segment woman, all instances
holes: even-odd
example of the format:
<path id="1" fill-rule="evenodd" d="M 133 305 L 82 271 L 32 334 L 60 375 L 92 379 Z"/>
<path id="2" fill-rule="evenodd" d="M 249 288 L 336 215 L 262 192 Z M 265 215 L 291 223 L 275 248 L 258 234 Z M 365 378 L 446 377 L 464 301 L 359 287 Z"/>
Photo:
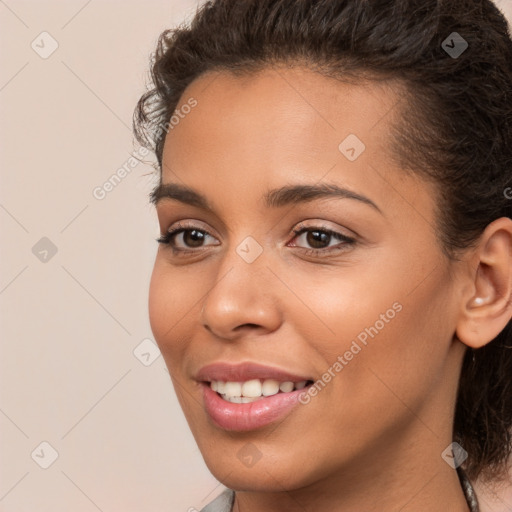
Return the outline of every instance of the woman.
<path id="1" fill-rule="evenodd" d="M 512 254 L 512 43 L 504 17 L 489 0 L 214 0 L 201 6 L 190 24 L 161 34 L 152 67 L 153 87 L 139 100 L 133 121 L 138 141 L 156 153 L 160 182 L 151 195 L 162 231 L 150 287 L 149 310 L 152 330 L 167 364 L 182 409 L 209 470 L 228 489 L 203 511 L 455 511 L 479 511 L 471 480 L 505 481 L 512 423 Z"/>

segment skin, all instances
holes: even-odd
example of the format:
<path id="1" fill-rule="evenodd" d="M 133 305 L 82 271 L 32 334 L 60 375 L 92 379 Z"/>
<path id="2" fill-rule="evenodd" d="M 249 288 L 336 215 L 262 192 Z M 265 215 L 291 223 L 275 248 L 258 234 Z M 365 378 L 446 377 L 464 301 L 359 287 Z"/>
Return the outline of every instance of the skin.
<path id="1" fill-rule="evenodd" d="M 391 156 L 390 129 L 399 114 L 397 88 L 383 83 L 346 84 L 298 67 L 266 69 L 250 76 L 236 77 L 226 72 L 210 72 L 199 77 L 184 91 L 180 106 L 193 96 L 199 104 L 166 134 L 161 182 L 186 184 L 207 197 L 214 207 L 214 213 L 167 198 L 156 204 L 161 234 L 183 221 L 210 234 L 195 246 L 189 232 L 176 235 L 175 246 L 197 252 L 175 257 L 169 245 L 159 245 L 150 286 L 149 307 L 151 327 L 171 375 L 180 404 L 209 470 L 225 485 L 237 491 L 234 511 L 269 511 L 420 512 L 445 509 L 460 512 L 469 511 L 456 473 L 440 455 L 450 443 L 457 384 L 465 348 L 485 345 L 503 329 L 510 318 L 512 220 L 503 218 L 489 224 L 476 248 L 469 251 L 456 263 L 445 258 L 437 241 L 434 219 L 435 189 L 397 166 Z M 226 432 L 212 423 L 202 405 L 202 392 L 194 376 L 201 367 L 215 361 L 253 361 L 320 379 L 363 329 L 371 327 L 397 301 L 403 307 L 307 405 L 299 405 L 282 421 L 251 432 Z M 371 198 L 383 213 L 355 199 L 327 198 L 276 209 L 266 208 L 261 200 L 266 190 L 293 183 L 314 184 L 319 182 L 338 184 Z M 297 236 L 291 231 L 301 221 L 314 231 L 324 226 L 357 240 L 350 246 L 332 237 L 317 246 L 307 232 Z M 351 163 L 337 147 L 351 133 L 363 141 L 367 149 Z M 249 235 L 264 249 L 260 256 L 249 265 L 235 249 Z M 236 454 L 250 443 L 255 446 L 262 456 L 252 467 L 245 466 Z M 325 252 L 310 257 L 303 252 L 313 247 Z M 326 247 L 344 248 L 328 255 Z"/>

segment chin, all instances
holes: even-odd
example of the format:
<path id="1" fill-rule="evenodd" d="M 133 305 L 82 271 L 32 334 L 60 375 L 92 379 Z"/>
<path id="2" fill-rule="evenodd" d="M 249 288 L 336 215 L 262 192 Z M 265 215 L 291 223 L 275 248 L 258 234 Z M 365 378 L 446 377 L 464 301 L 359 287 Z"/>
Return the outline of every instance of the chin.
<path id="1" fill-rule="evenodd" d="M 258 469 L 256 467 L 243 469 L 239 467 L 228 467 L 215 465 L 208 467 L 215 478 L 227 487 L 236 491 L 255 492 L 283 492 L 283 490 L 291 491 L 305 486 L 307 482 L 301 482 L 299 475 L 295 474 L 292 479 L 284 472 L 275 472 L 275 468 L 272 464 L 267 467 L 263 466 Z"/>
<path id="2" fill-rule="evenodd" d="M 244 453 L 251 453 L 247 447 L 251 446 L 251 441 L 241 443 L 242 448 L 237 447 L 232 450 L 208 450 L 208 453 L 201 451 L 206 464 L 213 476 L 227 487 L 236 491 L 267 492 L 278 492 L 295 490 L 309 485 L 315 481 L 316 471 L 312 468 L 307 468 L 305 464 L 295 460 L 286 460 L 281 454 L 275 454 L 271 457 L 262 456 L 259 460 L 254 459 L 243 462 Z"/>

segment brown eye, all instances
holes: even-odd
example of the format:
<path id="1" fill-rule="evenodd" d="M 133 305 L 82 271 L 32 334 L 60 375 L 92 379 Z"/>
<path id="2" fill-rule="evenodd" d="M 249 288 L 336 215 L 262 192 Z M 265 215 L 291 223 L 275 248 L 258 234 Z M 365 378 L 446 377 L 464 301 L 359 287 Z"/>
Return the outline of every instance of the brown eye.
<path id="1" fill-rule="evenodd" d="M 157 242 L 163 244 L 170 245 L 174 251 L 178 252 L 182 251 L 186 252 L 195 248 L 200 248 L 204 246 L 204 242 L 207 237 L 212 237 L 207 231 L 199 229 L 194 226 L 189 226 L 178 224 L 175 228 L 171 229 L 157 239 Z"/>
<path id="2" fill-rule="evenodd" d="M 303 238 L 303 242 L 310 247 L 303 247 L 306 254 L 317 254 L 319 255 L 336 251 L 345 250 L 347 246 L 351 246 L 355 244 L 356 240 L 352 238 L 327 228 L 313 226 L 309 227 L 302 225 L 293 231 L 296 239 Z M 331 241 L 338 241 L 338 243 L 333 246 L 329 247 Z"/>
<path id="3" fill-rule="evenodd" d="M 176 238 L 179 234 L 183 235 L 182 239 L 184 243 L 188 247 L 199 247 L 201 246 L 206 234 L 205 232 L 195 229 L 185 229 L 174 233 L 173 238 Z"/>

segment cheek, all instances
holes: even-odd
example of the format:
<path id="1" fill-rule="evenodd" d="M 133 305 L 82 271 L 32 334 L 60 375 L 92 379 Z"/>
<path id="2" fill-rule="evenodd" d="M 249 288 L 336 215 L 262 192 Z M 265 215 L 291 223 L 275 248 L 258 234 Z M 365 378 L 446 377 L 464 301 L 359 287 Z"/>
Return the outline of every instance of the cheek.
<path id="1" fill-rule="evenodd" d="M 446 285 L 438 276 L 427 285 L 411 294 L 408 286 L 397 287 L 392 291 L 371 299 L 367 313 L 359 306 L 349 311 L 363 319 L 364 323 L 352 324 L 349 336 L 344 343 L 346 351 L 344 359 L 352 358 L 341 372 L 344 378 L 337 381 L 339 397 L 350 397 L 345 406 L 352 411 L 348 416 L 356 418 L 366 403 L 365 416 L 382 418 L 382 427 L 410 418 L 409 410 L 419 410 L 431 398 L 433 391 L 446 371 L 445 364 L 451 344 L 450 317 L 450 307 L 442 291 Z M 362 348 L 356 355 L 352 355 L 349 345 L 355 343 Z"/>
<path id="2" fill-rule="evenodd" d="M 373 272 L 371 268 L 346 268 L 324 275 L 317 274 L 313 280 L 304 276 L 302 288 L 297 290 L 301 296 L 305 297 L 304 303 L 309 311 L 305 311 L 303 304 L 301 311 L 297 306 L 297 312 L 292 321 L 302 326 L 300 337 L 310 342 L 315 351 L 323 355 L 324 363 L 331 363 L 352 348 L 352 353 L 347 355 L 349 360 L 360 359 L 371 343 L 386 339 L 394 324 L 399 324 L 403 308 L 401 300 L 405 294 L 400 292 L 398 284 L 391 273 L 377 272 L 379 265 L 375 265 Z"/>
<path id="3" fill-rule="evenodd" d="M 402 407 L 399 397 L 411 406 L 422 401 L 430 392 L 434 383 L 442 374 L 452 338 L 453 311 L 447 277 L 439 268 L 425 279 L 426 273 L 421 264 L 416 265 L 413 258 L 399 260 L 395 257 L 385 265 L 368 267 L 358 273 L 352 270 L 315 279 L 315 287 L 307 289 L 307 304 L 310 310 L 316 313 L 316 318 L 311 314 L 295 315 L 295 321 L 302 325 L 300 337 L 310 342 L 308 358 L 317 370 L 324 372 L 320 378 L 327 382 L 325 394 L 334 393 L 352 412 L 349 417 L 356 418 L 365 404 L 385 412 Z"/>
<path id="4" fill-rule="evenodd" d="M 178 340 L 185 337 L 183 331 L 187 315 L 193 308 L 200 295 L 198 291 L 190 292 L 190 283 L 184 283 L 178 272 L 174 271 L 167 266 L 161 257 L 157 257 L 150 281 L 148 301 L 148 309 L 150 325 L 156 342 L 169 367 L 169 361 L 174 361 L 182 346 Z"/>
<path id="5" fill-rule="evenodd" d="M 165 273 L 160 270 L 160 266 L 157 261 L 154 266 L 150 282 L 148 302 L 149 321 L 155 340 L 162 350 L 161 344 L 166 331 L 170 326 L 170 318 L 172 313 L 167 306 L 171 303 L 168 290 L 171 289 L 167 286 Z"/>

